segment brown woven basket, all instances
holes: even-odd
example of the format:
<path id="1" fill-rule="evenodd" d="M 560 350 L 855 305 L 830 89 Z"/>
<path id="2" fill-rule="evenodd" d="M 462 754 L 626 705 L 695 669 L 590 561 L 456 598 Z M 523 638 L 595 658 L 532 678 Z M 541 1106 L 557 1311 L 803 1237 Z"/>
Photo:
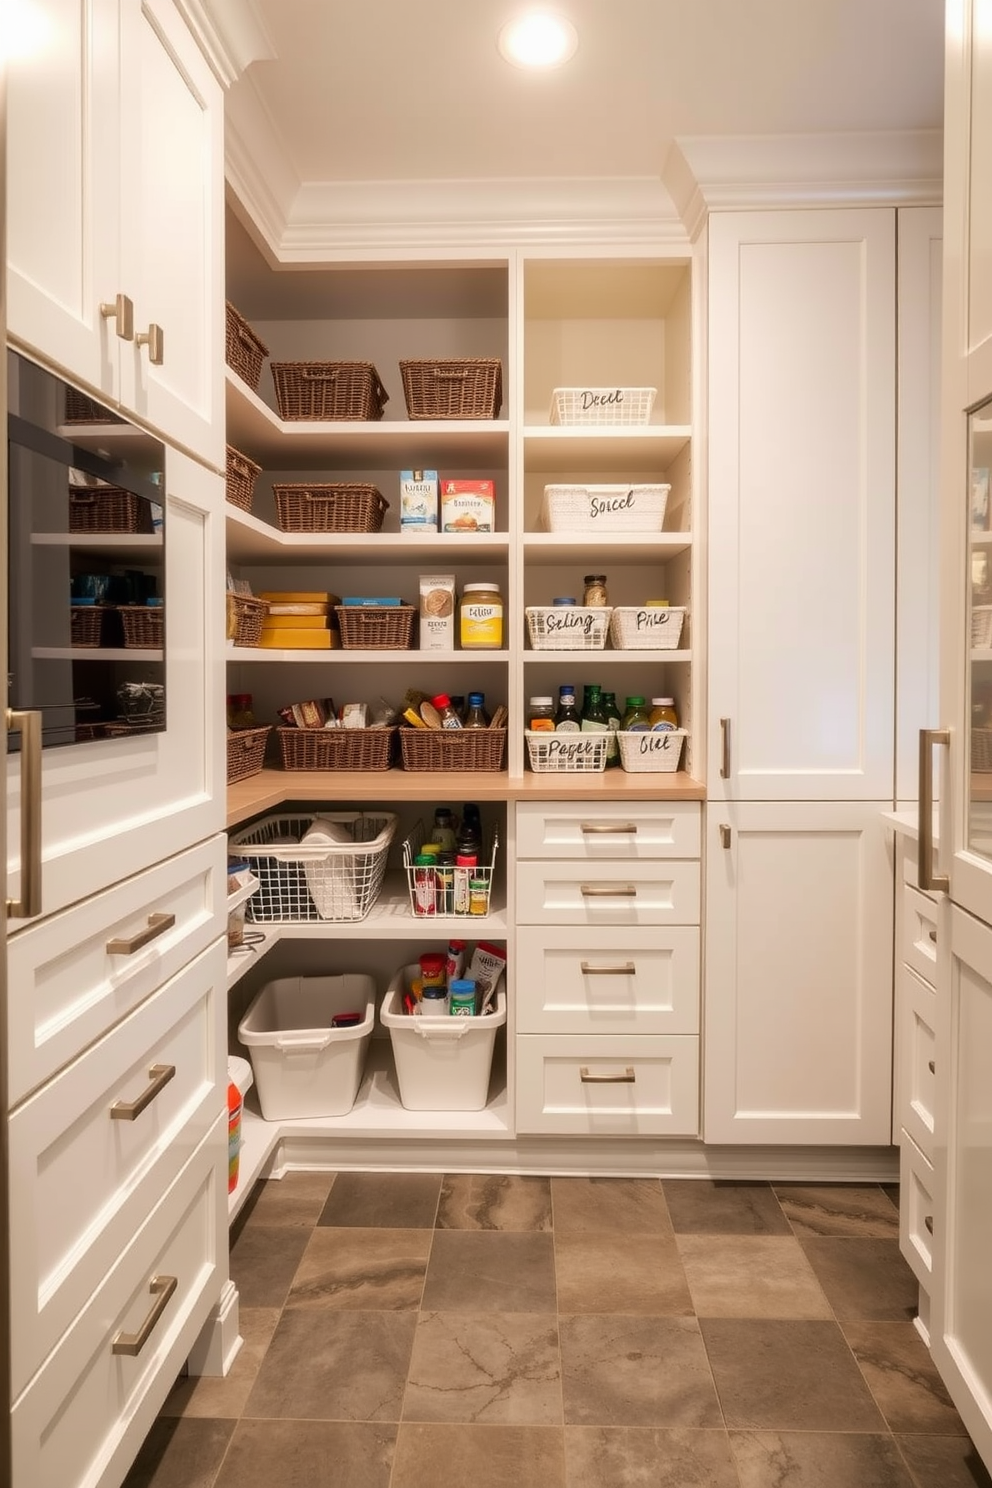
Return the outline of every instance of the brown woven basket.
<path id="1" fill-rule="evenodd" d="M 161 648 L 163 643 L 164 621 L 164 611 L 162 606 L 149 607 L 125 605 L 117 608 L 123 624 L 125 648 Z"/>
<path id="2" fill-rule="evenodd" d="M 66 386 L 65 393 L 65 408 L 64 421 L 68 424 L 119 424 L 125 422 L 120 416 L 113 413 L 90 397 L 74 387 Z"/>
<path id="3" fill-rule="evenodd" d="M 72 605 L 71 610 L 71 647 L 100 647 L 104 612 L 102 608 L 95 606 L 82 606 Z"/>
<path id="4" fill-rule="evenodd" d="M 271 728 L 267 725 L 261 727 L 230 731 L 227 738 L 227 783 L 231 784 L 259 773 L 263 767 L 266 744 Z"/>
<path id="5" fill-rule="evenodd" d="M 268 349 L 231 303 L 226 301 L 226 362 L 252 390 L 257 392 L 261 376 L 263 361 L 268 354 Z"/>
<path id="6" fill-rule="evenodd" d="M 412 632 L 415 607 L 411 605 L 394 606 L 334 606 L 341 634 L 342 649 L 410 649 L 412 642 Z"/>
<path id="7" fill-rule="evenodd" d="M 331 483 L 327 484 L 273 484 L 278 524 L 283 532 L 336 532 L 377 533 L 381 531 L 384 516 L 389 504 L 374 485 L 355 483 Z"/>
<path id="8" fill-rule="evenodd" d="M 92 487 L 69 485 L 69 532 L 110 532 L 136 534 L 152 534 L 154 530 L 149 502 L 124 489 L 110 486 Z"/>
<path id="9" fill-rule="evenodd" d="M 299 771 L 335 770 L 366 771 L 383 771 L 389 769 L 393 759 L 396 728 L 323 730 L 317 729 L 279 728 L 277 731 L 284 769 Z"/>
<path id="10" fill-rule="evenodd" d="M 244 595 L 228 592 L 228 599 L 235 611 L 236 625 L 235 646 L 256 646 L 260 644 L 263 624 L 269 609 L 267 601 Z"/>
<path id="11" fill-rule="evenodd" d="M 434 730 L 402 727 L 399 731 L 403 768 L 410 771 L 497 771 L 502 768 L 506 739 L 506 729 Z"/>
<path id="12" fill-rule="evenodd" d="M 501 362 L 497 357 L 453 360 L 407 360 L 399 362 L 409 419 L 495 419 L 502 405 L 502 383 Z"/>
<path id="13" fill-rule="evenodd" d="M 251 512 L 255 482 L 262 468 L 232 446 L 226 445 L 226 500 L 245 512 Z"/>
<path id="14" fill-rule="evenodd" d="M 971 732 L 971 768 L 973 772 L 984 773 L 992 771 L 992 728 L 972 727 Z"/>
<path id="15" fill-rule="evenodd" d="M 320 421 L 376 421 L 381 419 L 388 396 L 373 364 L 364 362 L 272 362 L 271 367 L 280 417 L 287 421 L 313 420 Z"/>

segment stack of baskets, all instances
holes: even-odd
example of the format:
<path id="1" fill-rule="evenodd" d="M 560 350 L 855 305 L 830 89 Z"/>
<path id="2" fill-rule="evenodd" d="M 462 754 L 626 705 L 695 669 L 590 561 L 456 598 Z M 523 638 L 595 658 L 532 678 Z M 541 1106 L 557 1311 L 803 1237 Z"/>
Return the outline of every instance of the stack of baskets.
<path id="1" fill-rule="evenodd" d="M 373 364 L 365 362 L 309 362 L 272 362 L 271 368 L 280 418 L 287 421 L 379 421 L 382 417 L 388 395 Z"/>
<path id="2" fill-rule="evenodd" d="M 278 524 L 283 532 L 348 532 L 368 534 L 381 532 L 384 516 L 389 504 L 375 485 L 362 483 L 292 484 L 273 484 Z"/>
<path id="3" fill-rule="evenodd" d="M 500 358 L 465 358 L 461 359 L 439 359 L 401 360 L 400 367 L 408 416 L 411 420 L 430 419 L 496 419 L 502 404 L 502 372 Z"/>
<path id="4" fill-rule="evenodd" d="M 264 358 L 268 355 L 268 349 L 232 304 L 226 302 L 226 345 L 225 356 L 227 364 L 236 372 L 252 391 L 258 391 Z"/>

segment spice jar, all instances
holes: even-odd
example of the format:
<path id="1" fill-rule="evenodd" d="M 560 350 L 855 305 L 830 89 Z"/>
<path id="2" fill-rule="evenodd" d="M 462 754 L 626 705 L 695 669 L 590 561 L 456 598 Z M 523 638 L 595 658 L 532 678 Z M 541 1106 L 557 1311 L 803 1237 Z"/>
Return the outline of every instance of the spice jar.
<path id="1" fill-rule="evenodd" d="M 609 602 L 606 584 L 606 575 L 590 575 L 584 576 L 584 584 L 583 607 L 603 607 L 608 606 Z"/>
<path id="2" fill-rule="evenodd" d="M 503 601 L 499 587 L 495 583 L 482 582 L 465 584 L 459 607 L 459 627 L 461 649 L 501 649 L 503 645 Z"/>

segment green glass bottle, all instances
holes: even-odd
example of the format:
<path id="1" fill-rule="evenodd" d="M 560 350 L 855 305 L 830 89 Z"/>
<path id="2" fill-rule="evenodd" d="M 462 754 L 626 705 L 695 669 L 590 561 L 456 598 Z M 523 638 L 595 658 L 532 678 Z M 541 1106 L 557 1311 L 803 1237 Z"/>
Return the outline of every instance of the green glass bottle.
<path id="1" fill-rule="evenodd" d="M 603 692 L 603 705 L 607 716 L 611 737 L 607 747 L 606 768 L 618 766 L 620 762 L 619 746 L 616 734 L 621 725 L 621 716 L 613 692 Z"/>
<path id="2" fill-rule="evenodd" d="M 603 703 L 602 690 L 598 685 L 588 684 L 585 689 L 581 726 L 581 731 L 599 733 L 609 731 L 609 721 Z"/>

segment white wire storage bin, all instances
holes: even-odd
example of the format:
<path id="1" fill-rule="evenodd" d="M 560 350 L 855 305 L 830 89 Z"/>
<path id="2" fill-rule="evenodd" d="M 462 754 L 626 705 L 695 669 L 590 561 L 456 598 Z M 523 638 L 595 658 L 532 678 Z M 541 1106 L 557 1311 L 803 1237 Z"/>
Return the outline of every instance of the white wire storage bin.
<path id="1" fill-rule="evenodd" d="M 535 650 L 601 650 L 605 648 L 611 611 L 610 606 L 588 607 L 571 605 L 529 606 L 524 608 L 531 647 Z"/>
<path id="2" fill-rule="evenodd" d="M 398 819 L 394 813 L 324 812 L 304 816 L 284 814 L 270 815 L 229 839 L 230 850 L 246 861 L 259 880 L 259 889 L 246 905 L 246 917 L 256 923 L 364 920 L 378 897 L 384 877 L 388 851 Z M 303 846 L 300 840 L 317 820 L 330 822 L 350 833 L 351 841 Z"/>
<path id="3" fill-rule="evenodd" d="M 544 487 L 541 516 L 544 529 L 551 532 L 659 532 L 663 528 L 668 498 L 671 488 L 668 483 L 650 484 L 549 484 Z"/>
<path id="4" fill-rule="evenodd" d="M 605 771 L 609 740 L 609 733 L 558 733 L 524 730 L 531 770 L 536 773 L 592 773 Z"/>
<path id="5" fill-rule="evenodd" d="M 419 820 L 402 844 L 402 859 L 407 878 L 411 912 L 418 920 L 436 916 L 477 917 L 491 911 L 499 833 L 494 832 L 484 859 L 474 867 L 443 866 L 435 867 L 417 866 L 414 860 L 421 851 L 426 840 L 423 822 Z"/>
<path id="6" fill-rule="evenodd" d="M 649 422 L 657 390 L 653 387 L 560 387 L 553 390 L 550 418 L 551 425 L 643 425 Z"/>
<path id="7" fill-rule="evenodd" d="M 678 768 L 684 740 L 687 736 L 686 729 L 666 730 L 619 731 L 617 735 L 620 749 L 620 761 L 623 769 L 629 773 L 660 773 L 675 772 Z"/>
<path id="8" fill-rule="evenodd" d="M 612 610 L 610 625 L 610 637 L 614 650 L 635 650 L 639 649 L 668 650 L 678 649 L 686 611 L 685 607 L 659 607 L 615 606 Z"/>

